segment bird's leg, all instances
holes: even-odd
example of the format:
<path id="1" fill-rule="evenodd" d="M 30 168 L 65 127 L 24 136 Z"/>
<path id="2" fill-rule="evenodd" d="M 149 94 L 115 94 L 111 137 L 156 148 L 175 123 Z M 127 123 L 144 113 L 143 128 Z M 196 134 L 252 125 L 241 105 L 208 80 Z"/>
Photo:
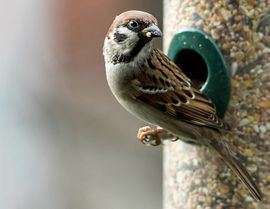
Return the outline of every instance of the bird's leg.
<path id="1" fill-rule="evenodd" d="M 150 126 L 146 126 L 144 127 L 143 127 L 138 130 L 137 137 L 142 143 L 148 145 L 157 146 L 161 144 L 163 140 L 168 140 L 175 141 L 179 139 L 180 138 L 176 137 L 170 133 L 166 130 L 160 127 L 151 128 Z"/>

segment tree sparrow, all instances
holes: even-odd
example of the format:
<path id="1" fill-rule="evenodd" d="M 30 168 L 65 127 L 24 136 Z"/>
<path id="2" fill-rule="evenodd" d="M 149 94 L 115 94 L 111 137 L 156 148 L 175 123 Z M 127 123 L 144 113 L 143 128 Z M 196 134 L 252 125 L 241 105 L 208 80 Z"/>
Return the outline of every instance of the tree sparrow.
<path id="1" fill-rule="evenodd" d="M 158 27 L 156 18 L 150 14 L 140 11 L 127 11 L 116 17 L 109 29 L 105 38 L 103 52 L 106 68 L 106 75 L 109 86 L 113 94 L 121 105 L 128 111 L 140 119 L 159 128 L 142 127 L 138 133 L 138 137 L 142 142 L 146 143 L 147 141 L 156 145 L 160 144 L 160 137 L 162 134 L 174 136 L 178 138 L 206 146 L 217 153 L 241 180 L 246 186 L 254 198 L 258 200 L 262 200 L 262 194 L 246 170 L 234 156 L 231 152 L 228 146 L 222 138 L 222 133 L 229 131 L 229 126 L 216 115 L 216 108 L 209 98 L 194 87 L 190 79 L 163 53 L 158 49 L 153 49 L 152 39 L 156 37 L 161 37 L 162 33 Z M 149 141 L 149 137 L 155 142 Z"/>

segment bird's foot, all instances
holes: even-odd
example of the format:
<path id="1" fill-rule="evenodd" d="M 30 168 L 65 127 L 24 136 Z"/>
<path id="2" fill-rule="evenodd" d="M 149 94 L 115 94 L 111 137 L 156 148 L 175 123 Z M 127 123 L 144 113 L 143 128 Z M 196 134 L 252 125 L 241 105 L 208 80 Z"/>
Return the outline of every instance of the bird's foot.
<path id="1" fill-rule="evenodd" d="M 138 130 L 137 137 L 142 143 L 146 145 L 157 146 L 161 144 L 165 140 L 175 141 L 179 139 L 180 138 L 176 137 L 170 133 L 166 130 L 160 127 L 151 128 L 150 126 L 147 126 L 143 127 Z"/>
<path id="2" fill-rule="evenodd" d="M 161 140 L 159 136 L 162 132 L 166 132 L 166 130 L 160 127 L 151 128 L 150 126 L 147 126 L 143 127 L 138 130 L 137 137 L 142 143 L 146 145 L 157 146 L 161 144 Z"/>

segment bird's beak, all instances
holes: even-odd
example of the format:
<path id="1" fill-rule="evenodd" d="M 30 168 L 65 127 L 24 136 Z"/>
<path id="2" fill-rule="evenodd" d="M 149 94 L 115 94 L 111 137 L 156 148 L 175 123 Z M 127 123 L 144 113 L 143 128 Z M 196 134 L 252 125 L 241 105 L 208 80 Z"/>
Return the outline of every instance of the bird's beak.
<path id="1" fill-rule="evenodd" d="M 145 36 L 149 38 L 157 37 L 161 37 L 162 35 L 162 33 L 158 26 L 154 24 L 151 24 L 151 25 L 143 30 L 142 29 L 143 36 Z"/>

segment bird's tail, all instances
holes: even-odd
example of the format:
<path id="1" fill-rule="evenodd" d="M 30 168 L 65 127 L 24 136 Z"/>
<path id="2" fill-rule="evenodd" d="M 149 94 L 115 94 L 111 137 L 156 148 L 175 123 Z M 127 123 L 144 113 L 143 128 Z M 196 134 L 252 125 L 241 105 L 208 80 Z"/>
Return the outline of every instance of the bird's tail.
<path id="1" fill-rule="evenodd" d="M 212 141 L 210 145 L 218 154 L 232 170 L 239 178 L 244 184 L 250 192 L 254 198 L 255 199 L 261 201 L 263 200 L 263 196 L 260 190 L 256 184 L 252 179 L 252 178 L 249 174 L 246 169 L 231 153 L 228 146 L 224 143 L 220 144 L 222 143 L 219 141 Z"/>

